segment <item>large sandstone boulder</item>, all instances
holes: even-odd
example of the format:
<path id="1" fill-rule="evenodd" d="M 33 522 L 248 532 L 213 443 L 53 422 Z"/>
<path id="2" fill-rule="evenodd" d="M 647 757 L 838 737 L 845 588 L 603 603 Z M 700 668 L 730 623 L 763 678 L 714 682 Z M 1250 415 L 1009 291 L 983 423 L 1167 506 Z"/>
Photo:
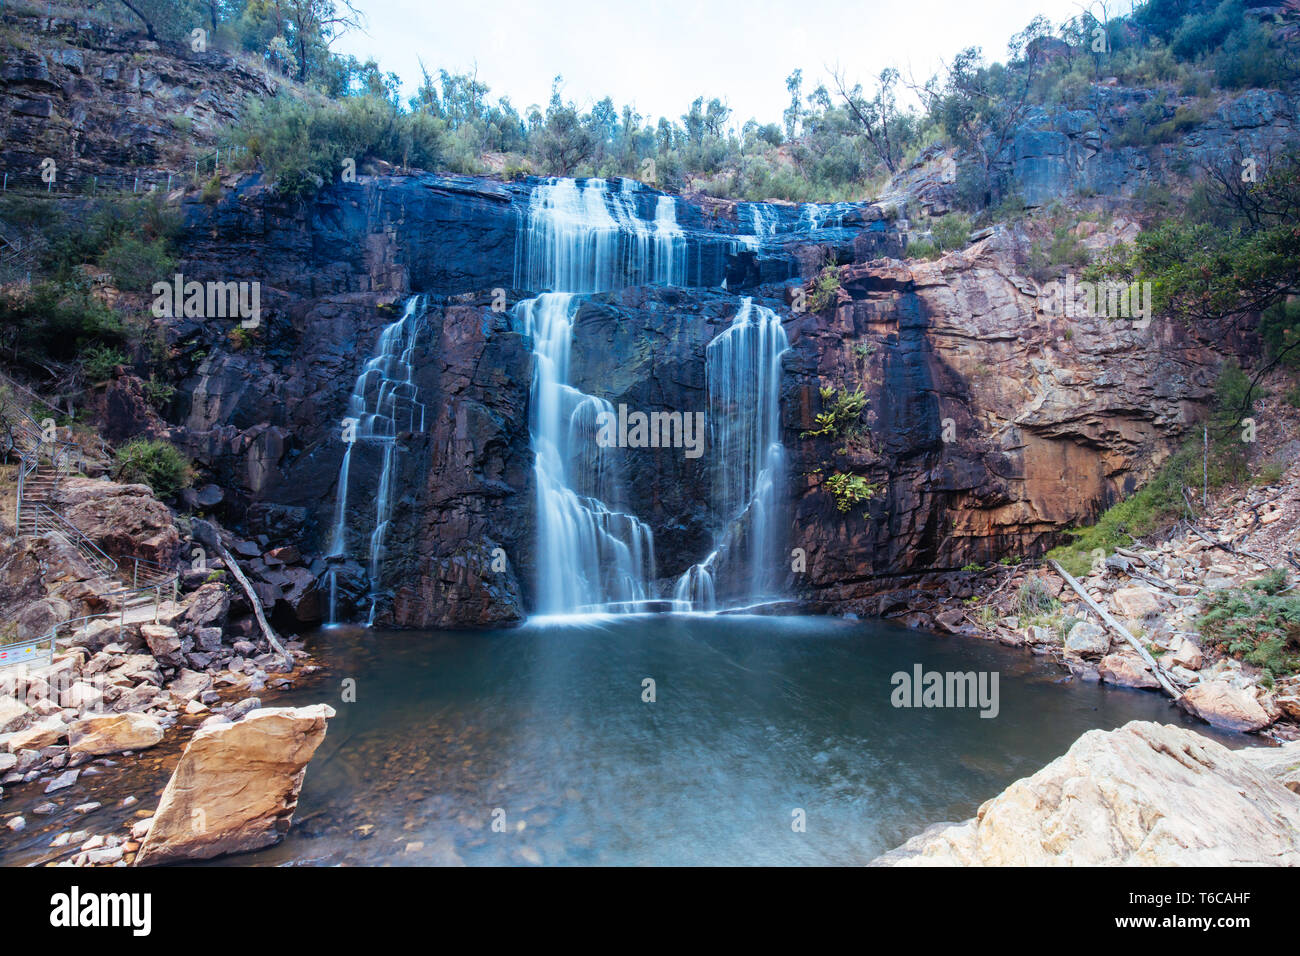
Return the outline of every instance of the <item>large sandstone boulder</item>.
<path id="1" fill-rule="evenodd" d="M 191 859 L 205 859 L 228 853 L 252 850 L 278 842 L 290 826 L 307 765 L 326 733 L 326 721 L 336 713 L 326 704 L 298 708 L 274 708 L 258 710 L 238 721 L 204 726 L 194 734 L 162 796 L 150 830 L 137 859 L 137 864 L 148 865 Z"/>
<path id="2" fill-rule="evenodd" d="M 1140 587 L 1117 589 L 1112 596 L 1113 602 L 1121 616 L 1136 621 L 1140 621 L 1160 614 L 1160 603 L 1153 591 Z"/>
<path id="3" fill-rule="evenodd" d="M 94 479 L 70 477 L 59 483 L 55 501 L 62 508 L 64 517 L 106 552 L 118 559 L 123 570 L 130 570 L 129 557 L 133 556 L 169 568 L 179 553 L 181 540 L 170 509 L 155 498 L 147 485 L 123 484 Z"/>
<path id="4" fill-rule="evenodd" d="M 938 824 L 873 862 L 878 865 L 1125 865 L 1154 866 L 1300 865 L 1300 799 L 1271 773 L 1220 744 L 1184 728 L 1134 721 L 1115 731 L 1088 731 L 1065 754 L 1032 776 L 1016 782 L 980 808 L 976 817 L 962 824 Z"/>
<path id="5" fill-rule="evenodd" d="M 1067 657 L 1086 658 L 1097 658 L 1107 654 L 1110 642 L 1108 635 L 1100 626 L 1089 621 L 1079 621 L 1070 630 L 1065 643 L 1065 653 Z"/>
<path id="6" fill-rule="evenodd" d="M 1300 794 L 1300 741 L 1293 741 L 1278 747 L 1251 747 L 1236 752 L 1237 756 L 1246 760 L 1267 773 L 1291 791 Z"/>
<path id="7" fill-rule="evenodd" d="M 1105 656 L 1098 665 L 1100 679 L 1104 682 L 1121 686 L 1146 689 L 1160 687 L 1159 682 L 1144 661 L 1135 654 L 1127 653 L 1112 653 Z"/>
<path id="8" fill-rule="evenodd" d="M 1219 728 L 1243 732 L 1257 731 L 1272 724 L 1273 719 L 1260 703 L 1252 691 L 1235 687 L 1227 681 L 1219 680 L 1202 682 L 1188 689 L 1179 700 L 1180 705 L 1190 713 Z"/>
<path id="9" fill-rule="evenodd" d="M 145 713 L 126 713 L 93 715 L 77 721 L 68 729 L 70 752 L 99 755 L 152 747 L 161 741 L 163 732 L 158 722 Z"/>
<path id="10" fill-rule="evenodd" d="M 174 625 L 181 633 L 192 634 L 199 629 L 213 626 L 220 627 L 224 624 L 229 613 L 231 594 L 229 589 L 219 581 L 203 585 L 185 599 L 183 612 L 176 618 Z"/>

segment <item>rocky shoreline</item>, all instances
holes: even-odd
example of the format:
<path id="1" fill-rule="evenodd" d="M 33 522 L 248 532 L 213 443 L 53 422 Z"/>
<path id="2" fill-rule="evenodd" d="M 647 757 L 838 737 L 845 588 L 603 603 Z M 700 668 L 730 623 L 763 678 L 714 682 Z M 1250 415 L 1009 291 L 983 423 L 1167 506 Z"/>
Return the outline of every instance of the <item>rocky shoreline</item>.
<path id="1" fill-rule="evenodd" d="M 1096 556 L 1090 571 L 1079 579 L 1090 597 L 1134 633 L 1182 693 L 1179 706 L 1217 728 L 1242 732 L 1262 732 L 1279 740 L 1300 739 L 1300 676 L 1270 678 L 1264 670 L 1210 644 L 1196 626 L 1204 610 L 1203 595 L 1246 588 L 1274 569 L 1290 570 L 1295 564 L 1295 541 L 1300 528 L 1300 465 L 1293 465 L 1269 485 L 1230 489 L 1217 497 L 1196 521 L 1179 523 L 1164 540 Z M 1160 692 L 1156 676 L 1134 649 L 1103 625 L 1058 573 L 1039 561 L 936 576 L 882 598 L 880 613 L 913 627 L 1005 645 L 1052 657 L 1076 679 Z M 1050 610 L 1025 610 L 1022 595 L 1042 595 L 1055 604 Z"/>
<path id="2" fill-rule="evenodd" d="M 1300 741 L 1275 749 L 1232 750 L 1187 729 L 1136 720 L 1112 732 L 1086 732 L 1065 754 L 1031 776 L 1017 781 L 980 807 L 975 817 L 959 824 L 937 823 L 871 863 L 875 866 L 1300 866 Z"/>

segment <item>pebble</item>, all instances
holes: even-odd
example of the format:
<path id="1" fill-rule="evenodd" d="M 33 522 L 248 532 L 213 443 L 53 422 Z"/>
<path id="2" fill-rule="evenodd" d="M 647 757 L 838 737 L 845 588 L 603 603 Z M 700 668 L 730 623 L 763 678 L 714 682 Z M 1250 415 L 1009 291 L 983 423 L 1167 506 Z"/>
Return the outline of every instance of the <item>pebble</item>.
<path id="1" fill-rule="evenodd" d="M 26 825 L 25 819 L 21 816 L 16 816 L 7 820 L 6 825 L 9 830 L 15 832 L 19 832 L 25 829 Z"/>
<path id="2" fill-rule="evenodd" d="M 99 809 L 102 807 L 102 803 L 98 802 L 90 802 L 74 806 L 73 810 L 79 814 L 87 814 Z"/>
<path id="3" fill-rule="evenodd" d="M 77 780 L 82 771 L 74 768 L 66 771 L 55 778 L 47 785 L 44 792 L 49 793 L 57 791 L 73 785 Z"/>

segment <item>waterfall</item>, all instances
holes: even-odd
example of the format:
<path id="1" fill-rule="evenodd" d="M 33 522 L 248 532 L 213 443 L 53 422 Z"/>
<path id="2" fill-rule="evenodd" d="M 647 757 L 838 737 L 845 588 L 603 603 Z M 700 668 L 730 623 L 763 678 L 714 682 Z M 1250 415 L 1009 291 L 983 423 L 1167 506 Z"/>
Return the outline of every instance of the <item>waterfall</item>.
<path id="1" fill-rule="evenodd" d="M 573 319 L 580 301 L 572 293 L 552 292 L 520 303 L 515 312 L 534 344 L 535 368 L 531 396 L 530 434 L 535 455 L 539 531 L 537 607 L 541 614 L 630 610 L 651 597 L 651 583 L 655 575 L 653 537 L 650 528 L 630 513 L 613 510 L 607 502 L 619 501 L 619 477 L 609 450 L 599 447 L 595 441 L 597 415 L 613 409 L 607 401 L 583 393 L 567 383 Z"/>
<path id="2" fill-rule="evenodd" d="M 687 270 L 686 243 L 673 198 L 657 195 L 653 222 L 641 217 L 638 198 L 646 194 L 636 182 L 624 179 L 616 190 L 605 180 L 551 179 L 534 187 L 516 243 L 515 285 L 543 293 L 516 306 L 515 317 L 533 341 L 535 367 L 530 402 L 530 435 L 535 456 L 539 532 L 537 610 L 542 614 L 632 611 L 654 596 L 655 561 L 653 535 L 648 525 L 621 507 L 622 484 L 616 449 L 599 448 L 595 440 L 597 416 L 613 409 L 607 400 L 584 393 L 569 383 L 569 364 L 575 318 L 583 296 L 647 282 L 683 286 Z"/>
<path id="3" fill-rule="evenodd" d="M 675 217 L 675 203 L 670 197 L 659 197 L 654 225 L 639 216 L 637 199 L 640 187 L 632 180 L 623 180 L 618 190 L 612 190 L 606 180 L 551 179 L 533 188 L 528 212 L 516 238 L 514 286 L 523 289 L 577 293 L 593 293 L 653 282 L 669 285 L 685 285 L 686 267 L 685 239 Z"/>
<path id="4" fill-rule="evenodd" d="M 664 285 L 679 284 L 686 271 L 686 243 L 683 231 L 677 223 L 675 201 L 672 197 L 660 196 L 657 201 L 655 219 L 655 282 Z"/>
<path id="5" fill-rule="evenodd" d="M 384 545 L 392 510 L 397 456 L 397 438 L 400 432 L 424 432 L 427 407 L 418 400 L 414 361 L 419 338 L 427 329 L 427 297 L 416 295 L 407 300 L 400 318 L 383 329 L 373 357 L 369 359 L 354 384 L 344 425 L 352 425 L 340 469 L 330 556 L 336 565 L 347 556 L 347 506 L 352 455 L 357 442 L 378 443 L 382 449 L 380 475 L 375 494 L 375 519 L 368 543 L 368 570 L 371 601 L 368 623 L 373 623 L 385 550 Z M 336 623 L 337 566 L 330 568 L 330 623 Z"/>
<path id="6" fill-rule="evenodd" d="M 777 314 L 745 297 L 731 325 L 708 344 L 706 351 L 706 371 L 713 466 L 713 507 L 721 522 L 715 550 L 702 562 L 689 569 L 679 580 L 673 597 L 678 607 L 686 600 L 694 610 L 709 610 L 720 597 L 749 604 L 776 595 L 781 583 L 785 513 L 780 501 L 785 479 L 785 455 L 780 434 L 780 359 L 789 344 Z"/>

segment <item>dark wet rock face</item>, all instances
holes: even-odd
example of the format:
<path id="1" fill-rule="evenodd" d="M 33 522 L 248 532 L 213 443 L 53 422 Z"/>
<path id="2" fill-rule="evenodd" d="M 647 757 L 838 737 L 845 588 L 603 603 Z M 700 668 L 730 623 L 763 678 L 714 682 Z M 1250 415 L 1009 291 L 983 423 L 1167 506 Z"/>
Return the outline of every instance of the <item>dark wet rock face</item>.
<path id="1" fill-rule="evenodd" d="M 830 228 L 800 232 L 798 207 L 776 207 L 774 230 L 761 244 L 734 238 L 749 231 L 747 204 L 678 201 L 692 289 L 641 286 L 584 297 L 576 317 L 569 381 L 580 390 L 639 411 L 708 412 L 704 349 L 733 319 L 745 294 L 781 313 L 790 343 L 780 387 L 791 545 L 805 550 L 808 570 L 790 575 L 788 589 L 818 610 L 878 613 L 881 593 L 914 586 L 918 575 L 1042 550 L 1144 480 L 1200 411 L 1212 388 L 1217 356 L 1185 331 L 1158 321 L 1146 329 L 1099 320 L 1055 318 L 1035 283 L 1020 276 L 1017 243 L 1003 231 L 939 263 L 901 263 L 898 225 L 874 206 L 844 206 Z M 222 494 L 208 496 L 212 513 L 269 549 L 292 544 L 303 553 L 293 574 L 263 559 L 266 600 L 286 622 L 322 619 L 333 599 L 338 616 L 405 627 L 497 626 L 522 620 L 533 605 L 536 494 L 528 426 L 533 347 L 509 309 L 530 293 L 513 289 L 515 252 L 530 187 L 426 175 L 362 180 L 328 189 L 312 204 L 287 205 L 253 182 L 213 207 L 194 203 L 183 268 L 187 278 L 261 281 L 261 325 L 242 335 L 233 320 L 172 319 L 165 324 L 184 376 L 171 406 L 171 437 L 199 462 Z M 371 581 L 369 556 L 384 450 L 380 443 L 359 441 L 350 460 L 346 555 L 330 557 L 348 403 L 358 375 L 412 292 L 427 295 L 426 326 L 414 344 L 412 368 L 426 421 L 397 432 L 391 509 L 379 576 Z M 714 459 L 672 448 L 614 451 L 625 484 L 615 505 L 641 517 L 654 531 L 659 593 L 712 548 L 719 517 L 710 512 Z M 870 399 L 856 440 L 805 437 L 822 406 L 821 387 L 862 389 Z M 793 311 L 793 289 L 830 259 L 846 262 L 836 303 L 817 313 Z M 837 471 L 863 476 L 879 489 L 870 500 L 840 513 L 824 482 Z"/>
<path id="2" fill-rule="evenodd" d="M 1201 417 L 1216 377 L 1220 355 L 1182 326 L 1157 319 L 1143 330 L 1130 321 L 1089 318 L 1062 319 L 1045 311 L 1035 285 L 1017 277 L 1005 242 L 997 237 L 938 263 L 877 263 L 851 266 L 842 281 L 849 300 L 829 314 L 804 316 L 792 323 L 783 408 L 791 466 L 795 543 L 808 553 L 808 574 L 795 578 L 796 591 L 822 609 L 884 613 L 877 596 L 924 572 L 1043 553 L 1068 528 L 1084 524 L 1150 477 L 1184 431 Z M 820 386 L 863 390 L 869 398 L 861 441 L 798 438 L 822 408 Z M 880 489 L 872 499 L 841 514 L 823 480 L 835 472 L 863 475 Z"/>

